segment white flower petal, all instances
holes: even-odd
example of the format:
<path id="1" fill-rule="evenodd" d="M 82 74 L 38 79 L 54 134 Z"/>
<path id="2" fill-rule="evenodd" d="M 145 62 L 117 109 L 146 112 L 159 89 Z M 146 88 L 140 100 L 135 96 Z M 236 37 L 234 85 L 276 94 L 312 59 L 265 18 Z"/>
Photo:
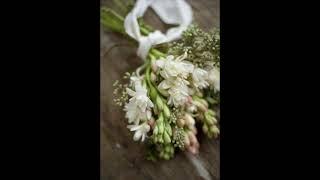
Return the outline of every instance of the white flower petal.
<path id="1" fill-rule="evenodd" d="M 141 126 L 137 125 L 129 125 L 127 126 L 130 130 L 131 131 L 135 131 L 141 128 Z"/>
<path id="2" fill-rule="evenodd" d="M 208 72 L 206 70 L 199 68 L 195 68 L 192 74 L 193 83 L 196 88 L 202 89 L 207 87 L 208 85 L 209 87 L 208 78 Z"/>
<path id="3" fill-rule="evenodd" d="M 135 141 L 138 141 L 141 137 L 142 136 L 142 132 L 140 131 L 136 131 L 133 137 L 134 142 Z"/>
<path id="4" fill-rule="evenodd" d="M 164 80 L 157 86 L 161 89 L 165 89 L 163 90 L 169 89 L 172 85 L 169 81 L 165 80 Z"/>
<path id="5" fill-rule="evenodd" d="M 220 91 L 220 73 L 218 69 L 214 67 L 215 68 L 213 68 L 209 71 L 208 80 L 208 81 L 210 84 L 211 85 L 218 91 Z"/>
<path id="6" fill-rule="evenodd" d="M 145 139 L 145 134 L 142 134 L 141 142 L 142 140 L 142 143 Z"/>
<path id="7" fill-rule="evenodd" d="M 162 60 L 159 60 L 155 61 L 156 66 L 160 67 L 161 69 L 164 65 L 166 63 Z"/>
<path id="8" fill-rule="evenodd" d="M 136 93 L 132 90 L 128 88 L 126 88 L 127 93 L 132 97 L 135 96 Z"/>
<path id="9" fill-rule="evenodd" d="M 152 101 L 149 99 L 147 101 L 147 105 L 152 108 L 154 106 Z"/>
<path id="10" fill-rule="evenodd" d="M 148 110 L 147 113 L 147 119 L 150 120 L 151 118 L 151 111 Z"/>

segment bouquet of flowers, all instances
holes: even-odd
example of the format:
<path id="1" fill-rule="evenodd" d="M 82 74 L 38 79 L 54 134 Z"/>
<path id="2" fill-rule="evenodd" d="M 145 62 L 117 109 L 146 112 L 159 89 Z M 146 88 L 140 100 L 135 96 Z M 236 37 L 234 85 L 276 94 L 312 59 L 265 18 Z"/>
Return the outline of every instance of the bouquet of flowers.
<path id="1" fill-rule="evenodd" d="M 115 99 L 116 104 L 123 107 L 128 123 L 127 128 L 133 132 L 133 140 L 145 142 L 149 150 L 148 159 L 154 160 L 158 158 L 165 159 L 171 159 L 176 151 L 182 150 L 186 150 L 194 154 L 199 152 L 199 142 L 197 138 L 197 133 L 201 130 L 210 138 L 217 138 L 219 134 L 218 118 L 220 83 L 220 38 L 219 31 L 215 29 L 208 33 L 203 31 L 196 25 L 190 25 L 183 33 L 181 39 L 153 47 L 148 52 L 147 57 L 143 64 L 133 72 L 125 74 L 124 78 L 127 83 L 120 83 L 117 80 L 114 84 L 115 87 L 114 94 L 117 95 Z M 116 1 L 122 11 L 123 15 L 103 6 L 101 13 L 101 23 L 103 28 L 107 28 L 124 35 L 130 39 L 125 30 L 124 25 L 124 16 L 132 9 L 133 4 L 125 4 L 120 1 Z M 139 19 L 139 23 L 141 34 L 147 35 L 153 31 L 151 27 L 145 24 L 142 19 Z"/>

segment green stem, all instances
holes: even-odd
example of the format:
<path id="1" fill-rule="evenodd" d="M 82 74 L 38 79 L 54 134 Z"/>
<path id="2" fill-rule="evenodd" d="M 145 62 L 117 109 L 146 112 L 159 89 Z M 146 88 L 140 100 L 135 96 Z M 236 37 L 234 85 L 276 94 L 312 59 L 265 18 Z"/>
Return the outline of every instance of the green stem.
<path id="1" fill-rule="evenodd" d="M 150 51 L 151 54 L 152 52 L 155 56 L 160 57 L 166 57 L 166 55 L 158 50 L 154 48 L 153 47 Z"/>

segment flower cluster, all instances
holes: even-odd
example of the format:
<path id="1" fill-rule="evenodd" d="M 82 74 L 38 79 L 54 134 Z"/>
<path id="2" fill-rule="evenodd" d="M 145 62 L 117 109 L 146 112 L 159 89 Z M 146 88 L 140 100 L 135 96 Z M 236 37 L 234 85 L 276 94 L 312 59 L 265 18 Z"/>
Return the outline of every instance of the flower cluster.
<path id="1" fill-rule="evenodd" d="M 173 52 L 178 50 L 171 47 L 166 54 L 156 51 L 151 52 L 148 59 L 145 64 L 138 68 L 137 72 L 130 75 L 128 84 L 122 85 L 125 89 L 122 93 L 126 94 L 128 98 L 122 98 L 123 100 L 119 100 L 123 105 L 129 125 L 127 126 L 131 131 L 135 131 L 132 137 L 134 141 L 147 141 L 152 152 L 148 154 L 155 157 L 149 159 L 159 158 L 168 159 L 173 157 L 176 150 L 186 150 L 194 154 L 198 154 L 200 145 L 197 136 L 198 131 L 197 127 L 201 126 L 201 131 L 209 137 L 218 137 L 219 132 L 216 108 L 219 104 L 220 78 L 220 73 L 218 64 L 215 59 L 205 59 L 201 66 L 193 61 L 192 56 L 186 51 L 179 55 L 175 55 Z"/>
<path id="2" fill-rule="evenodd" d="M 134 86 L 134 90 L 130 89 L 131 88 L 126 88 L 127 92 L 131 97 L 128 102 L 125 106 L 124 110 L 126 111 L 126 118 L 128 119 L 128 123 L 133 123 L 133 125 L 129 125 L 127 126 L 131 131 L 135 131 L 135 133 L 133 139 L 136 141 L 140 139 L 140 137 L 143 142 L 145 138 L 147 133 L 150 129 L 150 127 L 147 122 L 147 121 L 151 119 L 151 108 L 154 106 L 152 102 L 148 97 L 147 95 L 147 91 L 146 87 L 142 85 L 142 83 L 141 78 L 135 77 L 137 76 L 133 76 L 130 78 L 131 82 L 133 88 Z"/>
<path id="3" fill-rule="evenodd" d="M 218 119 L 219 116 L 218 111 L 220 99 L 220 36 L 217 30 L 207 33 L 193 25 L 183 33 L 183 37 L 179 40 L 168 44 L 164 49 L 151 48 L 149 52 L 148 57 L 142 66 L 138 68 L 136 72 L 131 74 L 127 73 L 126 76 L 129 81 L 125 84 L 116 83 L 115 93 L 120 97 L 115 99 L 116 104 L 123 107 L 130 131 L 134 131 L 133 140 L 145 142 L 149 150 L 148 159 L 154 160 L 158 158 L 169 159 L 173 157 L 176 151 L 188 151 L 194 154 L 198 154 L 200 145 L 197 135 L 201 132 L 211 138 L 217 138 L 219 134 Z M 107 27 L 117 32 L 125 34 L 123 27 L 123 18 L 109 10 L 102 11 L 102 24 Z M 147 34 L 152 31 L 150 27 L 141 23 L 142 34 Z"/>

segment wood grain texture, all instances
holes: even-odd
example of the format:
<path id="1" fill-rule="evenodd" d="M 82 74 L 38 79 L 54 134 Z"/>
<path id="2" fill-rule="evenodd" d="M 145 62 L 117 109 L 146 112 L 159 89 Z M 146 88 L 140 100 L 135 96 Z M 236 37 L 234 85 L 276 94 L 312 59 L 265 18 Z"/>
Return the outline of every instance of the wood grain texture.
<path id="1" fill-rule="evenodd" d="M 202 179 L 194 166 L 184 153 L 177 153 L 174 159 L 167 161 L 161 161 L 154 163 L 145 159 L 145 145 L 132 141 L 132 135 L 126 127 L 126 121 L 123 111 L 118 107 L 113 104 L 113 89 L 112 85 L 114 81 L 121 78 L 125 72 L 135 70 L 142 62 L 136 55 L 136 48 L 120 35 L 101 29 L 100 66 L 101 85 L 100 96 L 101 117 L 100 124 L 100 169 L 101 173 L 100 180 L 168 180 L 166 179 L 178 180 L 182 179 L 189 180 Z M 209 30 L 214 27 L 220 28 L 220 19 L 219 0 L 188 0 L 193 9 L 194 15 L 194 20 L 199 26 L 205 30 Z M 220 159 L 219 140 L 209 139 L 205 137 L 201 137 L 200 144 L 200 154 L 196 157 L 205 167 L 213 180 L 220 180 L 219 170 L 220 166 Z M 152 26 L 164 31 L 166 27 L 151 10 L 148 10 L 144 17 L 145 21 Z M 102 0 L 100 5 L 112 6 L 112 0 Z"/>

